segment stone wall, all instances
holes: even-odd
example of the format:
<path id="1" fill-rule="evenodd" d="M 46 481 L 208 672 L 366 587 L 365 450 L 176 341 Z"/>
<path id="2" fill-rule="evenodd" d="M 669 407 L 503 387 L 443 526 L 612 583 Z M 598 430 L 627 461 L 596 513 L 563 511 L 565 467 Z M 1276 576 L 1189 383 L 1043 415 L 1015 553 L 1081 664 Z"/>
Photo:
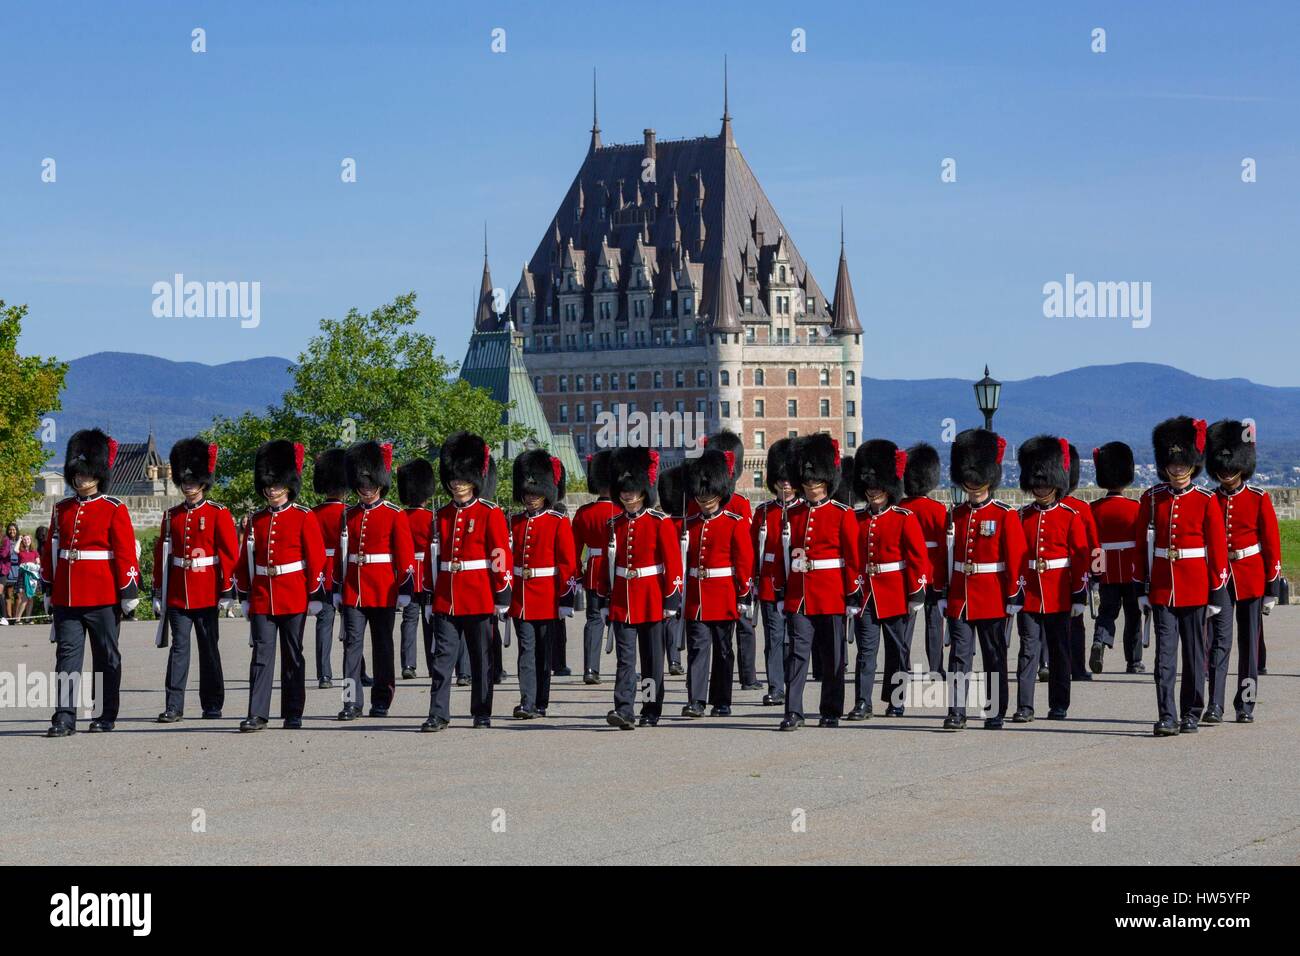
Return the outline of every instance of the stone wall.
<path id="1" fill-rule="evenodd" d="M 138 534 L 151 533 L 159 528 L 164 510 L 177 504 L 182 500 L 179 495 L 167 496 L 137 496 L 117 496 L 128 506 L 133 524 Z M 38 525 L 48 525 L 54 504 L 62 499 L 58 496 L 46 496 L 28 510 L 28 513 L 18 520 L 21 531 L 31 533 Z"/>

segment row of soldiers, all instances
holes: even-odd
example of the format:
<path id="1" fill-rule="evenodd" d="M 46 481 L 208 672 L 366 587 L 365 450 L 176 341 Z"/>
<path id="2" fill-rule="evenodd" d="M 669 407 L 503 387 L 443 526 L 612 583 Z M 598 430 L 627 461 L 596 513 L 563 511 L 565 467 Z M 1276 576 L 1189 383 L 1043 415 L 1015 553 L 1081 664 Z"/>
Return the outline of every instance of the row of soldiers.
<path id="1" fill-rule="evenodd" d="M 192 634 L 199 645 L 202 715 L 220 717 L 224 694 L 218 646 L 218 609 L 239 600 L 250 625 L 250 705 L 240 731 L 259 731 L 268 724 L 278 648 L 283 726 L 301 728 L 305 699 L 305 618 L 317 616 L 317 660 L 327 659 L 335 611 L 344 619 L 344 721 L 364 712 L 364 635 L 369 630 L 375 681 L 370 716 L 387 717 L 395 691 L 394 631 L 399 614 L 409 635 L 420 625 L 432 685 L 426 733 L 448 727 L 453 670 L 468 657 L 473 726 L 490 727 L 500 639 L 517 638 L 521 720 L 546 716 L 553 654 L 581 591 L 585 591 L 584 681 L 599 683 L 601 636 L 617 658 L 611 727 L 655 726 L 663 713 L 665 667 L 686 673 L 685 719 L 730 715 L 737 648 L 743 689 L 757 689 L 755 618 L 764 622 L 768 687 L 762 703 L 784 708 L 781 731 L 802 727 L 805 682 L 820 678 L 819 726 L 870 718 L 880 643 L 885 645 L 881 697 L 887 717 L 903 715 L 918 618 L 931 673 L 948 684 L 946 730 L 963 730 L 972 683 L 989 729 L 1002 728 L 1009 705 L 1008 648 L 1013 619 L 1020 635 L 1016 723 L 1033 720 L 1036 676 L 1046 655 L 1049 719 L 1066 719 L 1072 680 L 1086 679 L 1083 620 L 1091 582 L 1100 586 L 1101 609 L 1087 666 L 1098 673 L 1124 607 L 1126 669 L 1141 672 L 1138 614 L 1156 631 L 1157 736 L 1188 733 L 1222 720 L 1234 623 L 1238 642 L 1237 720 L 1250 722 L 1258 690 L 1261 615 L 1274 603 L 1281 564 L 1277 524 L 1268 493 L 1248 483 L 1256 458 L 1250 426 L 1180 417 L 1162 422 L 1152 434 L 1160 482 L 1135 501 L 1122 493 L 1134 478 L 1132 449 L 1115 441 L 1092 452 L 1105 496 L 1090 505 L 1072 496 L 1079 475 L 1079 452 L 1062 437 L 1036 436 L 1019 447 L 1020 485 L 1033 499 L 1019 510 L 995 498 L 1007 443 L 990 430 L 968 429 L 953 442 L 948 476 L 964 501 L 950 508 L 932 498 L 942 467 L 934 447 L 869 440 L 842 462 L 837 442 L 825 433 L 779 440 L 767 452 L 766 484 L 774 497 L 752 510 L 736 488 L 744 447 L 729 431 L 709 437 L 702 452 L 660 472 L 658 451 L 637 446 L 603 450 L 587 458 L 587 488 L 597 499 L 566 515 L 564 466 L 543 450 L 526 451 L 513 461 L 514 515 L 493 503 L 496 461 L 480 436 L 457 432 L 438 448 L 436 478 L 451 500 L 432 511 L 435 464 L 419 458 L 396 470 L 402 509 L 386 500 L 393 479 L 392 446 L 369 441 L 325 452 L 313 463 L 317 489 L 328 497 L 313 510 L 297 503 L 305 456 L 301 444 L 272 440 L 256 451 L 253 484 L 266 505 L 237 529 L 229 509 L 208 499 L 219 450 L 194 438 L 172 448 L 172 473 L 186 500 L 165 514 L 153 564 L 159 645 L 170 643 L 164 723 L 182 719 Z M 92 733 L 114 729 L 120 684 L 119 623 L 140 597 L 134 533 L 126 506 L 108 493 L 116 444 L 96 429 L 70 439 L 64 471 L 75 494 L 55 507 L 42 565 L 52 603 L 58 672 L 80 673 L 87 634 L 101 683 Z M 76 711 L 62 687 L 49 736 L 74 733 Z M 853 707 L 845 714 L 847 646 L 857 643 Z M 1219 484 L 1213 492 L 1192 482 L 1206 466 Z M 1173 695 L 1179 646 L 1183 659 L 1182 697 Z M 343 503 L 344 484 L 358 503 Z"/>

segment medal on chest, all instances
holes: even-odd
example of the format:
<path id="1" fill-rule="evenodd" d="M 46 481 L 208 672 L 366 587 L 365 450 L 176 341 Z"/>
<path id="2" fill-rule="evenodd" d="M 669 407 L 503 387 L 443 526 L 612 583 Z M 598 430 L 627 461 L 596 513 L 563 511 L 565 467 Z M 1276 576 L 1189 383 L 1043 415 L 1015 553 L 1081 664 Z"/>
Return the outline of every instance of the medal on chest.
<path id="1" fill-rule="evenodd" d="M 991 537 L 995 535 L 997 528 L 997 522 L 994 520 L 984 520 L 979 523 L 979 535 L 983 537 Z"/>

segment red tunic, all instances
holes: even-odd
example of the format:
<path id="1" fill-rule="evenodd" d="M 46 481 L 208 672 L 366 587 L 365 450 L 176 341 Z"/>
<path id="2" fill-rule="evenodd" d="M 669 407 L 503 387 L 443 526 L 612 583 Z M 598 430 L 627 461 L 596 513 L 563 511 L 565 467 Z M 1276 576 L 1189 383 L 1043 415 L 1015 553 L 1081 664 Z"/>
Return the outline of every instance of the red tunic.
<path id="1" fill-rule="evenodd" d="M 337 553 L 340 543 L 343 518 L 347 508 L 344 502 L 338 499 L 328 499 L 312 508 L 319 525 L 327 559 L 325 572 L 326 576 L 324 584 L 326 590 L 332 593 L 335 589 L 335 566 L 337 562 Z"/>
<path id="2" fill-rule="evenodd" d="M 534 514 L 524 511 L 511 516 L 510 523 L 514 578 L 510 615 L 520 620 L 554 620 L 560 617 L 559 606 L 572 607 L 579 583 L 577 553 L 570 519 L 559 511 L 547 510 Z"/>
<path id="3" fill-rule="evenodd" d="M 757 596 L 760 601 L 773 602 L 778 601 L 779 577 L 784 574 L 782 570 L 785 558 L 782 534 L 783 520 L 788 513 L 788 509 L 801 500 L 797 497 L 784 506 L 780 499 L 771 499 L 760 504 L 756 510 L 751 523 L 751 542 L 755 556 L 755 574 Z"/>
<path id="4" fill-rule="evenodd" d="M 432 532 L 433 513 L 429 509 L 422 507 L 418 508 L 406 508 L 405 512 L 410 530 L 414 552 L 414 594 L 421 594 L 427 590 L 425 575 Z"/>
<path id="5" fill-rule="evenodd" d="M 50 532 L 41 550 L 41 566 L 44 585 L 53 605 L 61 607 L 93 607 L 110 605 L 137 596 L 139 581 L 135 534 L 127 507 L 118 498 L 99 494 L 86 498 L 72 496 L 56 503 L 51 517 Z M 57 536 L 59 554 L 52 554 L 52 546 Z"/>
<path id="6" fill-rule="evenodd" d="M 1127 584 L 1135 579 L 1138 548 L 1145 548 L 1145 529 L 1140 529 L 1137 524 L 1139 504 L 1136 499 L 1128 498 L 1121 492 L 1112 492 L 1090 503 L 1090 510 L 1097 528 L 1102 560 L 1101 580 L 1108 584 Z"/>
<path id="7" fill-rule="evenodd" d="M 1022 571 L 1025 583 L 1025 611 L 1033 613 L 1053 614 L 1070 611 L 1074 603 L 1084 603 L 1090 556 L 1086 527 L 1080 512 L 1063 500 L 1045 508 L 1032 503 L 1021 508 L 1020 515 L 1026 546 L 1025 564 Z"/>
<path id="8" fill-rule="evenodd" d="M 1007 604 L 1017 604 L 1024 583 L 1021 573 L 1026 547 L 1022 525 L 1013 507 L 992 497 L 977 506 L 965 501 L 954 509 L 953 575 L 948 587 L 946 617 L 971 621 L 1005 618 Z"/>
<path id="9" fill-rule="evenodd" d="M 334 563 L 334 578 L 343 581 L 342 604 L 354 607 L 395 608 L 399 594 L 412 595 L 415 577 L 413 543 L 406 514 L 397 506 L 385 500 L 380 500 L 369 506 L 357 504 L 347 510 L 348 547 L 346 568 L 341 567 L 342 553 L 337 554 Z"/>
<path id="10" fill-rule="evenodd" d="M 512 565 L 505 514 L 495 503 L 476 498 L 466 504 L 448 503 L 437 511 L 434 520 L 439 547 L 437 574 L 433 574 L 431 550 L 426 561 L 426 579 L 434 582 L 433 609 L 435 613 L 457 616 L 492 614 L 497 607 L 509 607 L 511 603 Z"/>
<path id="11" fill-rule="evenodd" d="M 1224 519 L 1215 493 L 1191 484 L 1178 492 L 1163 482 L 1147 490 L 1141 497 L 1137 522 L 1144 540 L 1138 551 L 1135 580 L 1149 583 L 1148 596 L 1151 603 L 1173 607 L 1200 606 L 1208 603 L 1210 591 L 1225 586 L 1229 573 Z M 1145 537 L 1147 528 L 1154 518 L 1154 559 L 1149 570 Z"/>
<path id="12" fill-rule="evenodd" d="M 621 623 L 638 624 L 664 620 L 666 610 L 680 609 L 683 570 L 681 566 L 680 548 L 673 522 L 665 513 L 651 509 L 643 509 L 633 515 L 621 510 L 609 523 L 607 546 L 613 549 L 615 573 L 612 587 L 608 574 L 599 582 L 599 592 L 608 602 L 610 619 Z"/>
<path id="13" fill-rule="evenodd" d="M 1246 600 L 1263 596 L 1268 586 L 1278 579 L 1281 569 L 1281 556 L 1278 520 L 1269 494 L 1259 487 L 1241 484 L 1235 492 L 1228 493 L 1221 487 L 1216 491 L 1225 522 L 1230 571 L 1237 600 Z"/>
<path id="14" fill-rule="evenodd" d="M 947 586 L 947 568 L 948 552 L 946 539 L 948 515 L 948 509 L 944 504 L 927 496 L 904 497 L 898 505 L 914 513 L 922 531 L 930 566 L 929 582 L 932 587 L 941 589 Z"/>
<path id="15" fill-rule="evenodd" d="M 166 607 L 190 610 L 215 607 L 221 596 L 232 588 L 239 556 L 239 535 L 229 508 L 205 499 L 195 506 L 177 505 L 166 512 L 154 549 L 153 587 L 155 595 L 159 595 L 162 584 L 164 533 L 170 540 L 170 566 Z"/>
<path id="16" fill-rule="evenodd" d="M 582 578 L 582 586 L 590 591 L 599 591 L 599 582 L 608 578 L 606 549 L 608 540 L 608 523 L 621 509 L 608 498 L 603 497 L 579 507 L 571 521 L 577 549 L 586 549 L 587 555 Z"/>
<path id="17" fill-rule="evenodd" d="M 916 515 L 903 507 L 889 506 L 876 515 L 869 510 L 857 512 L 858 530 L 857 547 L 861 562 L 864 591 L 874 602 L 876 615 L 882 619 L 907 614 L 909 596 L 915 601 L 922 599 L 930 570 L 925 538 Z"/>
<path id="18" fill-rule="evenodd" d="M 788 510 L 791 535 L 791 564 L 788 576 L 778 562 L 777 588 L 784 593 L 784 606 L 787 612 L 797 612 L 807 615 L 846 613 L 848 599 L 861 586 L 857 544 L 857 522 L 853 510 L 842 503 L 827 498 L 815 503 L 800 501 Z"/>
<path id="19" fill-rule="evenodd" d="M 239 558 L 236 565 L 236 581 L 239 592 L 249 601 L 249 614 L 289 615 L 307 612 L 309 601 L 324 601 L 324 583 L 327 563 L 318 521 L 309 508 L 291 502 L 277 509 L 265 508 L 252 515 L 241 539 Z M 254 566 L 251 580 L 248 558 L 248 537 L 250 524 L 254 548 Z"/>
<path id="20" fill-rule="evenodd" d="M 685 519 L 688 538 L 684 618 L 688 620 L 709 621 L 731 621 L 739 619 L 738 605 L 751 597 L 754 556 L 748 519 L 731 511 L 719 511 L 708 518 L 699 513 Z"/>

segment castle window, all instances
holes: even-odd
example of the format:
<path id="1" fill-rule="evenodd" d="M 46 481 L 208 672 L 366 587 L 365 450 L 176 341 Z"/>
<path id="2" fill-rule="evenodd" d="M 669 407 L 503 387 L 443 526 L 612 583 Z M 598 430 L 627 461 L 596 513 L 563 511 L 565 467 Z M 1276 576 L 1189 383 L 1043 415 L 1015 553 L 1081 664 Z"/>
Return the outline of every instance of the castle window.
<path id="1" fill-rule="evenodd" d="M 626 330 L 624 330 L 619 332 L 619 344 L 622 346 L 626 346 L 628 341 L 628 334 Z"/>
<path id="2" fill-rule="evenodd" d="M 611 315 L 610 310 L 610 304 L 607 300 L 600 303 L 600 317 L 605 320 L 609 319 Z"/>
<path id="3" fill-rule="evenodd" d="M 565 346 L 569 349 L 575 349 L 577 344 L 577 337 L 573 334 L 565 334 Z"/>
<path id="4" fill-rule="evenodd" d="M 548 351 L 552 350 L 554 346 L 554 336 L 549 334 L 545 336 L 545 349 Z"/>
<path id="5" fill-rule="evenodd" d="M 659 413 L 663 411 L 663 405 L 662 401 L 654 401 L 652 404 L 652 409 L 654 412 Z"/>
<path id="6" fill-rule="evenodd" d="M 542 384 L 542 378 L 539 376 L 534 376 L 533 381 L 534 392 L 541 393 L 543 389 Z"/>
<path id="7" fill-rule="evenodd" d="M 721 402 L 721 417 L 728 420 L 731 416 L 731 404 L 728 400 Z"/>
<path id="8" fill-rule="evenodd" d="M 816 311 L 816 301 L 815 297 L 808 297 L 806 300 L 806 312 L 813 315 Z"/>
<path id="9" fill-rule="evenodd" d="M 778 344 L 790 344 L 790 328 L 779 328 L 777 331 L 777 340 Z"/>
<path id="10" fill-rule="evenodd" d="M 693 297 L 687 296 L 684 301 L 684 315 L 688 317 L 693 314 Z"/>
<path id="11" fill-rule="evenodd" d="M 757 418 L 761 418 L 765 417 L 765 399 L 755 399 L 754 406 L 754 416 Z"/>
<path id="12" fill-rule="evenodd" d="M 852 386 L 856 384 L 856 373 L 851 370 L 845 372 L 845 384 L 848 386 Z"/>
<path id="13" fill-rule="evenodd" d="M 576 450 L 583 453 L 586 449 L 586 443 L 587 435 L 582 432 L 576 433 L 575 440 Z"/>
<path id="14" fill-rule="evenodd" d="M 760 488 L 764 487 L 763 475 L 762 471 L 754 471 L 752 474 L 752 479 L 755 487 Z"/>
<path id="15" fill-rule="evenodd" d="M 746 342 L 752 344 L 756 342 L 756 331 L 755 327 L 751 325 L 746 327 L 745 334 L 745 338 Z"/>
<path id="16" fill-rule="evenodd" d="M 697 372 L 696 378 L 697 382 L 697 387 L 707 387 L 708 383 L 707 374 L 705 370 L 699 369 Z"/>
<path id="17" fill-rule="evenodd" d="M 592 387 L 593 391 L 598 391 L 602 390 L 603 376 L 599 373 L 594 373 L 592 380 Z"/>
<path id="18" fill-rule="evenodd" d="M 786 266 L 779 266 L 779 281 L 783 283 L 787 282 Z"/>
<path id="19" fill-rule="evenodd" d="M 568 423 L 568 410 L 569 406 L 566 404 L 559 404 L 559 422 L 564 423 Z"/>
<path id="20" fill-rule="evenodd" d="M 604 407 L 602 402 L 593 402 L 592 409 L 593 418 L 598 418 L 604 412 Z"/>
<path id="21" fill-rule="evenodd" d="M 746 313 L 753 313 L 753 301 L 752 296 L 745 296 L 743 299 L 743 311 Z"/>
<path id="22" fill-rule="evenodd" d="M 575 409 L 577 422 L 585 422 L 585 404 L 580 403 L 577 404 Z"/>
<path id="23" fill-rule="evenodd" d="M 856 416 L 856 402 L 851 400 L 846 401 L 846 416 Z"/>
<path id="24" fill-rule="evenodd" d="M 754 440 L 754 444 L 757 449 L 765 449 L 765 430 L 757 430 L 753 432 Z"/>
<path id="25" fill-rule="evenodd" d="M 610 333 L 606 332 L 600 332 L 600 342 L 601 348 L 609 348 L 611 343 Z"/>
<path id="26" fill-rule="evenodd" d="M 658 389 L 663 388 L 663 379 L 661 371 L 655 371 L 653 374 L 653 388 Z"/>
<path id="27" fill-rule="evenodd" d="M 568 375 L 561 375 L 559 378 L 559 392 L 568 392 Z"/>
<path id="28" fill-rule="evenodd" d="M 797 430 L 792 429 L 787 432 L 787 437 L 793 439 L 798 437 L 798 433 Z"/>
<path id="29" fill-rule="evenodd" d="M 819 384 L 823 386 L 828 386 L 830 383 L 830 374 L 828 369 L 821 369 L 819 373 Z"/>
<path id="30" fill-rule="evenodd" d="M 530 321 L 530 308 L 526 305 L 522 307 L 521 313 L 522 321 L 526 322 Z"/>
<path id="31" fill-rule="evenodd" d="M 730 376 L 729 371 L 723 370 L 719 373 L 720 377 L 720 385 L 725 386 L 730 386 Z"/>
<path id="32" fill-rule="evenodd" d="M 646 344 L 646 334 L 644 330 L 636 330 L 636 339 L 635 339 L 637 346 L 642 347 Z"/>
<path id="33" fill-rule="evenodd" d="M 759 368 L 754 370 L 754 386 L 765 386 L 765 371 L 761 368 Z"/>
<path id="34" fill-rule="evenodd" d="M 634 390 L 637 388 L 637 374 L 631 371 L 628 375 L 628 390 Z"/>
<path id="35" fill-rule="evenodd" d="M 620 377 L 619 373 L 610 373 L 610 388 L 613 390 L 619 390 L 620 386 Z"/>
<path id="36" fill-rule="evenodd" d="M 787 386 L 797 386 L 797 369 L 789 369 L 787 372 Z"/>
<path id="37" fill-rule="evenodd" d="M 797 399 L 787 399 L 787 417 L 797 417 L 798 413 Z"/>
<path id="38" fill-rule="evenodd" d="M 830 417 L 831 411 L 831 404 L 829 399 L 824 398 L 819 400 L 819 409 L 821 417 Z"/>
<path id="39" fill-rule="evenodd" d="M 705 399 L 696 399 L 696 412 L 702 415 L 705 411 Z"/>
<path id="40" fill-rule="evenodd" d="M 679 369 L 674 372 L 674 382 L 676 388 L 684 388 L 685 375 L 683 370 Z"/>
<path id="41" fill-rule="evenodd" d="M 849 431 L 851 432 L 847 432 L 847 445 L 850 449 L 856 447 L 857 442 L 856 439 L 856 432 Z"/>
<path id="42" fill-rule="evenodd" d="M 584 334 L 584 340 L 586 347 L 590 349 L 593 343 L 593 334 L 589 332 Z"/>
<path id="43" fill-rule="evenodd" d="M 685 402 L 682 400 L 676 400 L 674 404 L 675 411 L 682 414 L 685 410 Z"/>
<path id="44" fill-rule="evenodd" d="M 671 345 L 675 344 L 676 335 L 674 329 L 666 329 L 664 332 L 664 340 L 666 344 Z"/>
<path id="45" fill-rule="evenodd" d="M 694 341 L 694 328 L 689 328 L 685 330 L 685 342 L 688 344 L 692 344 Z"/>
<path id="46" fill-rule="evenodd" d="M 585 390 L 585 376 L 580 374 L 575 377 L 575 391 L 581 392 Z"/>
<path id="47" fill-rule="evenodd" d="M 548 322 L 552 319 L 553 311 L 552 307 L 549 303 L 546 307 L 546 318 Z"/>

